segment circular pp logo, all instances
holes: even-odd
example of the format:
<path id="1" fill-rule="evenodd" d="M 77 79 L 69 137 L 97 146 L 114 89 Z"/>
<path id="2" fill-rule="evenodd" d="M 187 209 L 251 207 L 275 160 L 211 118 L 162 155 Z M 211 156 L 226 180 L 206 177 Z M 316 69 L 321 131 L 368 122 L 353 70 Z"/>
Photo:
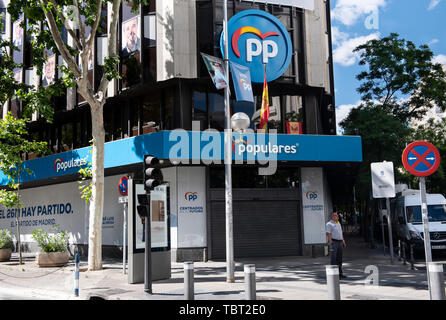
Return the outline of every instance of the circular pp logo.
<path id="1" fill-rule="evenodd" d="M 288 68 L 291 61 L 292 53 L 292 46 L 290 37 L 288 32 L 284 25 L 276 18 L 272 15 L 266 12 L 258 10 L 246 10 L 237 14 L 230 19 L 228 23 L 228 41 L 229 61 L 248 67 L 250 71 L 252 82 L 259 83 L 263 83 L 264 79 L 264 67 L 266 64 L 266 71 L 267 81 L 272 81 L 280 77 Z M 224 35 L 222 32 L 220 43 L 223 57 L 224 55 Z"/>

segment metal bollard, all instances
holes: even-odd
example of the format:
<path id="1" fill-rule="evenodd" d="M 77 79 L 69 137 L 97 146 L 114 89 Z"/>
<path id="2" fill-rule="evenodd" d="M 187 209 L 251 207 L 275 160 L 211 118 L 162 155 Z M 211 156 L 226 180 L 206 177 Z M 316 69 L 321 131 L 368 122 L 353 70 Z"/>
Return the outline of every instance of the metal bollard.
<path id="1" fill-rule="evenodd" d="M 78 253 L 76 253 L 75 260 L 75 273 L 74 290 L 74 294 L 77 298 L 79 295 L 79 272 L 80 254 Z"/>
<path id="2" fill-rule="evenodd" d="M 398 241 L 398 261 L 401 261 L 402 259 L 402 247 L 400 238 Z"/>
<path id="3" fill-rule="evenodd" d="M 326 265 L 326 272 L 327 282 L 328 294 L 329 300 L 341 300 L 340 292 L 339 271 L 339 267 L 336 265 Z"/>
<path id="4" fill-rule="evenodd" d="M 192 262 L 184 262 L 184 287 L 185 291 L 184 296 L 185 300 L 194 300 L 194 263 Z"/>
<path id="5" fill-rule="evenodd" d="M 249 264 L 244 266 L 244 276 L 245 288 L 246 300 L 256 300 L 256 280 L 255 269 L 255 265 L 251 264 L 249 266 Z"/>
<path id="6" fill-rule="evenodd" d="M 428 265 L 428 273 L 430 280 L 430 294 L 431 300 L 445 300 L 445 288 L 444 283 L 443 264 L 441 263 L 429 262 Z"/>

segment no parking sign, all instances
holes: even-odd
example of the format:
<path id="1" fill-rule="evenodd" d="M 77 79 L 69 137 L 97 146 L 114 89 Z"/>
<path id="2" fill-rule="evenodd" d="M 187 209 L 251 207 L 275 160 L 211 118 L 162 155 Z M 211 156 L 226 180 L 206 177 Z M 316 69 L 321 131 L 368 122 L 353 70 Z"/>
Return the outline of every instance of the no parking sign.
<path id="1" fill-rule="evenodd" d="M 119 189 L 119 193 L 123 196 L 127 196 L 128 194 L 128 177 L 125 176 L 121 178 L 118 185 Z"/>
<path id="2" fill-rule="evenodd" d="M 402 162 L 407 171 L 416 176 L 425 177 L 430 175 L 434 173 L 438 168 L 440 164 L 440 156 L 438 151 L 436 147 L 430 143 L 425 141 L 415 141 L 408 145 L 403 152 L 402 157 Z"/>

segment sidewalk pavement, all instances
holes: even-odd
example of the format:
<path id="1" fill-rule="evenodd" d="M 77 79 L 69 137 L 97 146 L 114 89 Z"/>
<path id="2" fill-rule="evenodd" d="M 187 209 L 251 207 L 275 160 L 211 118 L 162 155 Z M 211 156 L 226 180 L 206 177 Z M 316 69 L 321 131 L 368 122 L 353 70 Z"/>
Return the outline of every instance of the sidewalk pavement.
<path id="1" fill-rule="evenodd" d="M 86 300 L 98 297 L 109 300 L 184 300 L 183 263 L 172 262 L 172 279 L 153 281 L 153 295 L 144 294 L 144 284 L 128 284 L 122 269 L 122 261 L 104 259 L 102 271 L 87 271 L 87 261 L 80 261 L 80 297 L 74 297 L 74 261 L 61 268 L 38 268 L 34 261 L 34 256 L 30 254 L 25 255 L 25 265 L 18 265 L 18 258 L 14 253 L 12 261 L 0 263 L 0 295 L 12 295 L 30 299 L 71 300 Z M 293 257 L 236 259 L 235 283 L 226 283 L 226 263 L 213 261 L 194 263 L 195 275 L 195 300 L 245 300 L 243 264 L 256 264 L 256 276 L 257 300 L 328 300 L 325 270 L 325 265 L 329 263 L 329 257 L 310 258 L 312 257 Z M 411 270 L 410 264 L 404 265 L 395 254 L 394 264 L 390 264 L 390 255 L 384 256 L 382 246 L 371 250 L 361 237 L 346 237 L 347 247 L 344 252 L 344 262 L 343 269 L 348 278 L 341 281 L 340 289 L 342 300 L 428 300 L 427 279 L 425 265 L 422 257 L 415 265 L 417 270 Z M 372 275 L 366 266 L 377 266 L 379 278 L 378 285 L 365 285 L 366 279 Z"/>

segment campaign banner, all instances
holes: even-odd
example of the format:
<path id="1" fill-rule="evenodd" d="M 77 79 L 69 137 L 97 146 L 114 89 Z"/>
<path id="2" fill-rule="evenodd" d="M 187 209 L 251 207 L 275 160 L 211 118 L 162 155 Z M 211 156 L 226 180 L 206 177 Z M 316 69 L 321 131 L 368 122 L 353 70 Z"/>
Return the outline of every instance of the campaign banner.
<path id="1" fill-rule="evenodd" d="M 19 225 L 21 234 L 21 242 L 34 242 L 31 235 L 34 230 L 41 229 L 51 234 L 54 232 L 53 227 L 69 232 L 69 244 L 88 244 L 89 224 L 89 206 L 81 196 L 79 192 L 79 183 L 76 181 L 65 183 L 38 187 L 21 190 L 21 207 L 7 208 L 0 204 L 0 229 L 6 229 L 12 232 L 16 240 L 17 234 L 17 225 Z M 104 245 L 122 245 L 122 228 L 123 222 L 122 205 L 118 204 L 119 194 L 118 183 L 122 175 L 105 177 L 104 189 L 104 212 L 102 222 L 102 241 Z"/>
<path id="2" fill-rule="evenodd" d="M 326 243 L 325 225 L 326 221 L 325 211 L 326 209 L 325 202 L 324 177 L 323 168 L 301 168 L 301 178 L 302 198 L 304 233 L 304 244 L 322 244 Z"/>
<path id="3" fill-rule="evenodd" d="M 233 82 L 236 94 L 236 101 L 243 101 L 254 102 L 251 79 L 250 74 L 249 68 L 235 63 L 230 62 L 230 67 L 231 69 Z"/>
<path id="4" fill-rule="evenodd" d="M 218 90 L 226 88 L 230 85 L 229 84 L 228 78 L 225 71 L 224 64 L 223 60 L 216 57 L 201 53 L 202 56 L 209 73 L 213 82 L 217 89 Z"/>

